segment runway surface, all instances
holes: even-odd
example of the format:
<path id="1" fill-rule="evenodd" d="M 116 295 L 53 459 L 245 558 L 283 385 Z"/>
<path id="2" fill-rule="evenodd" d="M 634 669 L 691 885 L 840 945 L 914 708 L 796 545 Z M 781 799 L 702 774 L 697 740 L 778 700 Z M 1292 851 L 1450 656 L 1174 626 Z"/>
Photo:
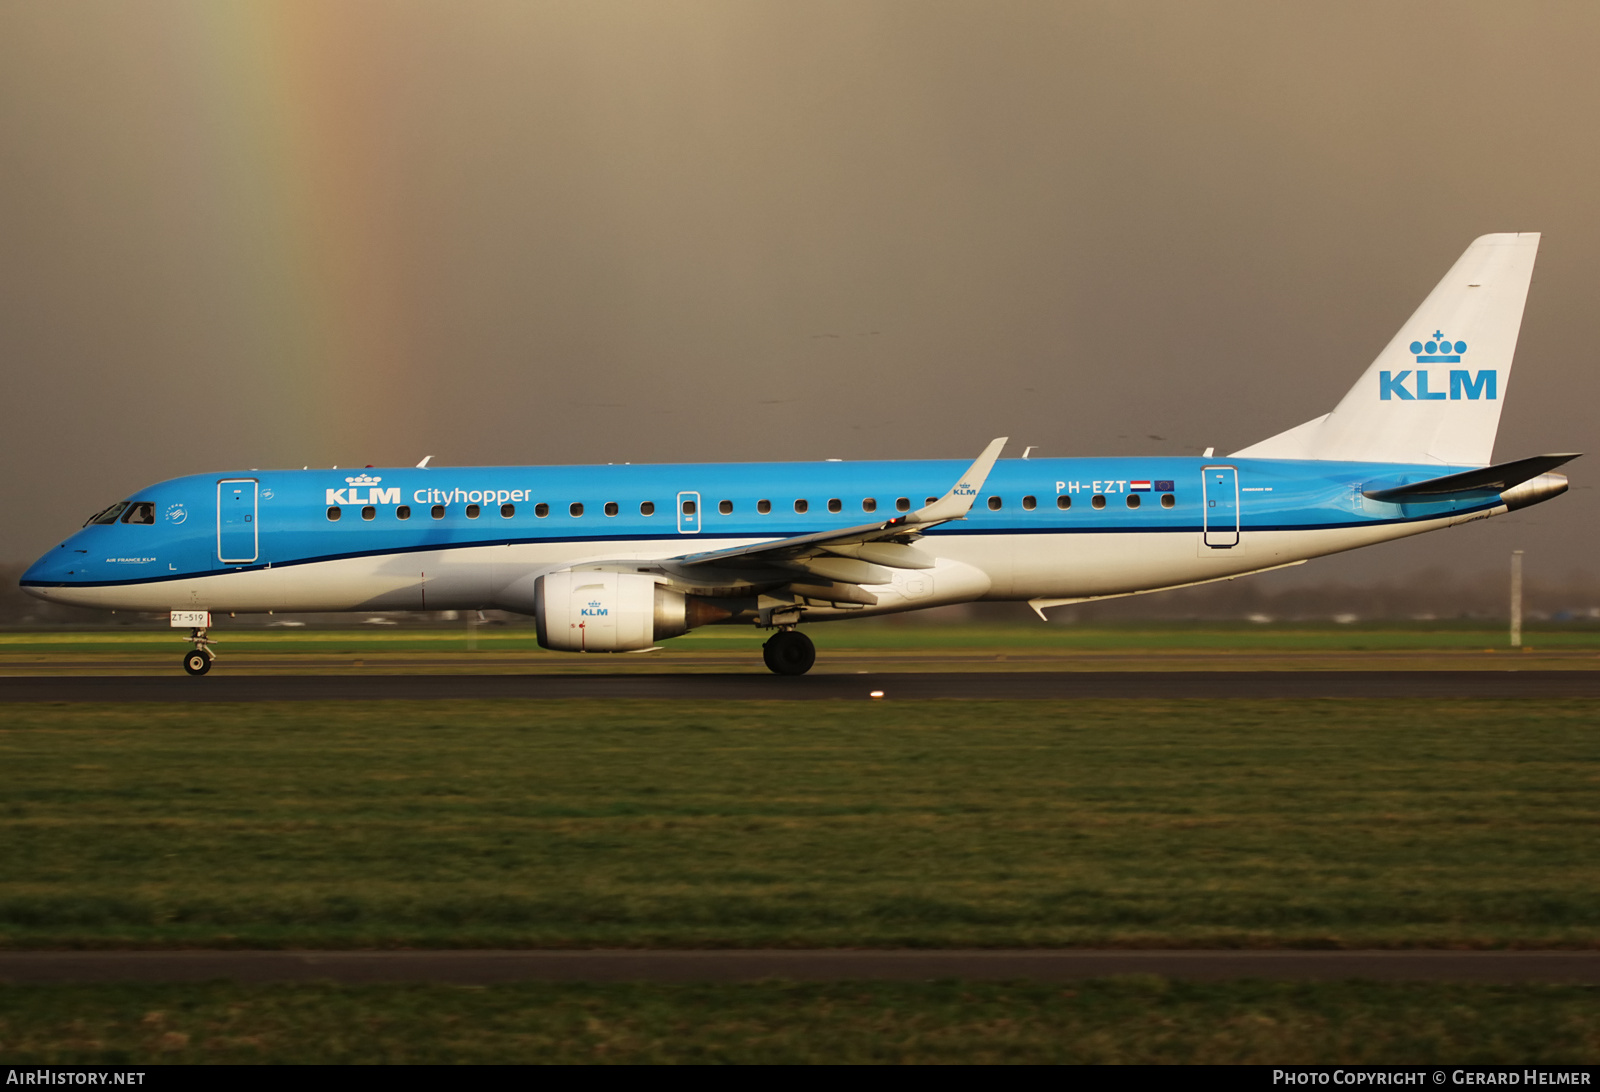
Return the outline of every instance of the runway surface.
<path id="1" fill-rule="evenodd" d="M 1060 981 L 1133 974 L 1192 980 L 1240 979 L 1510 982 L 1558 982 L 1600 984 L 1600 951 L 1118 951 L 1096 950 L 831 950 L 333 951 L 244 951 L 0 952 L 0 982 L 36 984 L 126 981 L 340 982 L 344 983 L 423 982 L 482 985 L 523 981 L 582 981 L 733 982 L 781 979 L 800 981 L 969 979 Z"/>
<path id="2" fill-rule="evenodd" d="M 872 691 L 882 691 L 884 699 L 1176 699 L 1441 698 L 1491 699 L 1600 697 L 1600 671 L 1393 671 L 962 672 L 829 674 L 790 678 L 748 673 L 732 674 L 343 675 L 79 676 L 15 676 L 0 678 L 0 702 L 259 702 L 264 701 L 624 698 L 695 700 L 871 700 Z"/>

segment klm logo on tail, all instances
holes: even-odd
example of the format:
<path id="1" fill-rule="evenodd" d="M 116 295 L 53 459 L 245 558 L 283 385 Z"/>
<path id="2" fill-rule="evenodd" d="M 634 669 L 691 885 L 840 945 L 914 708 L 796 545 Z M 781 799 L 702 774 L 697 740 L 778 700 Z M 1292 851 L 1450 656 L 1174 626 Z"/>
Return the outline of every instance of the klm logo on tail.
<path id="1" fill-rule="evenodd" d="M 1418 366 L 1413 377 L 1411 368 L 1394 373 L 1379 371 L 1379 386 L 1380 400 L 1430 401 L 1437 400 L 1497 400 L 1497 372 L 1492 369 L 1481 370 L 1475 374 L 1466 369 L 1451 369 L 1448 373 L 1448 393 L 1443 389 L 1431 389 L 1435 372 Z M 1468 346 L 1465 341 L 1448 339 L 1437 330 L 1429 341 L 1412 341 L 1409 347 L 1418 364 L 1461 363 Z M 1408 378 L 1412 383 L 1411 388 L 1406 385 Z"/>

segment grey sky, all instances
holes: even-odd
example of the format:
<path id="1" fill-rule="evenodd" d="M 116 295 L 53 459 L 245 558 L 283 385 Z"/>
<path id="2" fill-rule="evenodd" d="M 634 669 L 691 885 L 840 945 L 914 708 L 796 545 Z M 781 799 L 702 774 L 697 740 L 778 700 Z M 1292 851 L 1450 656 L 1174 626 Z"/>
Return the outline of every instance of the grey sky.
<path id="1" fill-rule="evenodd" d="M 759 3 L 24 3 L 0 5 L 0 450 L 6 467 L 0 559 L 31 559 L 100 505 L 165 476 L 234 468 L 317 464 L 614 462 L 971 456 L 994 434 L 1061 455 L 1225 452 L 1328 411 L 1474 236 L 1497 230 L 1545 233 L 1496 455 L 1596 449 L 1596 286 L 1600 7 L 1591 4 Z M 1531 512 L 1307 567 L 1307 577 L 1493 564 L 1518 545 L 1542 571 L 1587 569 L 1600 525 L 1589 458 L 1573 465 L 1574 492 Z"/>

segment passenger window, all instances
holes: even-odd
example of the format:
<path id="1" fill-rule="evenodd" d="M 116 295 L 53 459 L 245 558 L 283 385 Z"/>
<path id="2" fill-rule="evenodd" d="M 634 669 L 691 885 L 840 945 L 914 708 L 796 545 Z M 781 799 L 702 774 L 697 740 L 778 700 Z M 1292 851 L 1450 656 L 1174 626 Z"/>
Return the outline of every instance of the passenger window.
<path id="1" fill-rule="evenodd" d="M 1136 509 L 1140 507 L 1141 500 L 1139 494 L 1129 493 L 1126 498 L 1126 504 L 1129 509 Z"/>
<path id="2" fill-rule="evenodd" d="M 403 505 L 397 508 L 395 513 L 397 519 L 404 521 L 409 519 L 411 515 L 411 507 Z"/>
<path id="3" fill-rule="evenodd" d="M 1161 499 L 1161 504 L 1163 508 L 1172 509 L 1175 504 L 1175 498 L 1173 494 L 1168 493 L 1163 495 Z"/>
<path id="4" fill-rule="evenodd" d="M 603 509 L 606 516 L 611 517 L 618 515 L 620 509 L 616 502 L 606 502 Z"/>
<path id="5" fill-rule="evenodd" d="M 583 516 L 584 508 L 582 502 L 572 502 L 569 507 L 570 515 L 575 518 Z"/>
<path id="6" fill-rule="evenodd" d="M 1091 497 L 1091 504 L 1094 509 L 1103 509 L 1106 505 L 1106 499 L 1104 495 L 1098 494 Z"/>
<path id="7" fill-rule="evenodd" d="M 444 505 L 434 505 L 431 509 L 431 518 L 438 520 L 443 518 L 446 510 Z"/>
<path id="8" fill-rule="evenodd" d="M 1057 507 L 1061 510 L 1067 510 L 1071 508 L 1071 497 L 1068 495 L 1059 495 L 1057 498 Z"/>
<path id="9" fill-rule="evenodd" d="M 1002 499 L 998 496 L 990 496 L 987 501 L 988 508 L 993 511 L 999 511 L 1002 507 Z"/>
<path id="10" fill-rule="evenodd" d="M 535 516 L 538 518 L 546 518 L 549 514 L 549 505 L 545 503 L 540 503 L 535 505 Z"/>
<path id="11" fill-rule="evenodd" d="M 932 505 L 939 499 L 936 497 L 927 497 L 925 503 L 927 505 Z"/>
<path id="12" fill-rule="evenodd" d="M 503 518 L 513 518 L 515 514 L 515 506 L 510 503 L 501 504 L 500 513 Z"/>
<path id="13" fill-rule="evenodd" d="M 375 506 L 363 506 L 361 513 L 363 520 L 370 521 L 375 518 L 376 511 Z"/>
<path id="14" fill-rule="evenodd" d="M 767 499 L 760 499 L 757 504 L 757 511 L 761 514 L 769 514 L 771 510 L 771 502 Z"/>
<path id="15" fill-rule="evenodd" d="M 1038 502 L 1034 496 L 1029 495 L 1022 498 L 1022 506 L 1024 510 L 1031 511 L 1035 510 Z"/>
<path id="16" fill-rule="evenodd" d="M 842 511 L 842 501 L 837 498 L 832 498 L 827 503 L 827 508 L 830 513 L 837 513 Z"/>
<path id="17" fill-rule="evenodd" d="M 803 499 L 797 499 L 794 503 L 794 509 L 796 513 L 803 514 L 808 511 L 808 501 Z"/>
<path id="18" fill-rule="evenodd" d="M 155 517 L 154 504 L 147 502 L 137 502 L 130 505 L 122 518 L 122 522 L 126 524 L 143 524 L 147 525 L 155 523 Z"/>
<path id="19" fill-rule="evenodd" d="M 655 511 L 655 506 L 653 502 L 645 501 L 640 504 L 640 514 L 643 516 L 652 516 Z"/>
<path id="20" fill-rule="evenodd" d="M 480 506 L 476 504 L 468 504 L 465 510 L 465 514 L 468 519 L 477 519 L 481 511 Z"/>
<path id="21" fill-rule="evenodd" d="M 909 497 L 901 497 L 896 500 L 895 505 L 897 511 L 906 512 L 910 511 L 911 503 Z"/>
<path id="22" fill-rule="evenodd" d="M 336 506 L 330 506 L 327 510 L 327 519 L 330 521 L 339 521 L 342 515 L 342 511 L 340 507 Z"/>
<path id="23" fill-rule="evenodd" d="M 871 513 L 876 511 L 877 503 L 875 498 L 868 497 L 862 500 L 862 509 L 864 512 Z"/>
<path id="24" fill-rule="evenodd" d="M 725 515 L 733 514 L 733 503 L 729 500 L 724 499 L 719 502 L 718 509 L 720 514 Z"/>
<path id="25" fill-rule="evenodd" d="M 695 500 L 684 500 L 682 503 L 682 513 L 686 515 L 696 515 L 697 507 Z"/>

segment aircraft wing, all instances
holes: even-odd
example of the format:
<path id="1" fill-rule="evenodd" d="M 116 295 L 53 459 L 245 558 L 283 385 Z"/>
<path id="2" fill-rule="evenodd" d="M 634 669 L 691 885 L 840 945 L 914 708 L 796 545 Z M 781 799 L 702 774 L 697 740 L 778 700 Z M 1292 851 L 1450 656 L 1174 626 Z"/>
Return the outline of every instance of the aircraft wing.
<path id="1" fill-rule="evenodd" d="M 736 559 L 787 560 L 903 538 L 907 540 L 939 524 L 964 518 L 1008 439 L 998 438 L 991 442 L 980 456 L 945 494 L 933 503 L 891 520 L 759 543 L 748 546 L 690 554 L 674 560 L 689 566 L 711 564 Z M 876 551 L 886 559 L 895 555 L 893 551 Z M 921 563 L 899 567 L 930 567 Z M 843 556 L 860 556 L 853 551 Z"/>
<path id="2" fill-rule="evenodd" d="M 994 439 L 949 490 L 934 502 L 894 519 L 723 549 L 698 552 L 651 563 L 585 563 L 580 568 L 654 572 L 676 585 L 703 595 L 733 596 L 754 594 L 797 605 L 875 605 L 878 597 L 860 586 L 891 583 L 894 569 L 933 569 L 936 560 L 912 545 L 924 532 L 938 525 L 965 518 L 1008 439 Z"/>
<path id="3" fill-rule="evenodd" d="M 993 440 L 950 489 L 934 502 L 891 520 L 726 549 L 700 552 L 673 559 L 676 569 L 693 580 L 706 570 L 739 570 L 743 578 L 755 582 L 771 581 L 771 592 L 786 593 L 800 601 L 835 604 L 875 605 L 877 598 L 859 585 L 891 583 L 893 569 L 932 569 L 936 561 L 911 545 L 924 532 L 941 524 L 965 517 L 1008 440 L 1004 437 Z"/>

